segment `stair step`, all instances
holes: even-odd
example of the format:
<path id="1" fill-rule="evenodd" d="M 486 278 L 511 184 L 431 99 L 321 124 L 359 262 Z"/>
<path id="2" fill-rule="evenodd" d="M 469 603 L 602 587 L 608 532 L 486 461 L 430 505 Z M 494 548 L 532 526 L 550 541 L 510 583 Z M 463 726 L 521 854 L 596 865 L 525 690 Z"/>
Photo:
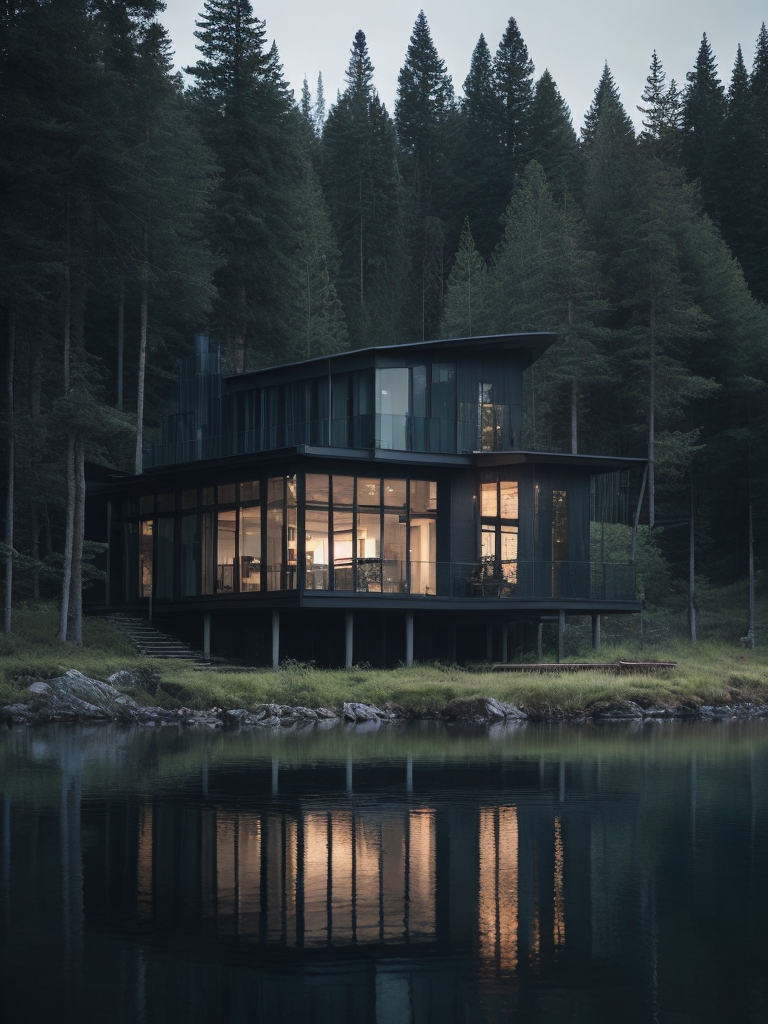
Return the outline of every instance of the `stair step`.
<path id="1" fill-rule="evenodd" d="M 201 651 L 193 649 L 182 641 L 162 631 L 142 620 L 117 613 L 110 618 L 126 636 L 139 652 L 146 656 L 168 660 L 181 660 L 195 663 L 197 667 L 205 667 L 210 664 Z"/>

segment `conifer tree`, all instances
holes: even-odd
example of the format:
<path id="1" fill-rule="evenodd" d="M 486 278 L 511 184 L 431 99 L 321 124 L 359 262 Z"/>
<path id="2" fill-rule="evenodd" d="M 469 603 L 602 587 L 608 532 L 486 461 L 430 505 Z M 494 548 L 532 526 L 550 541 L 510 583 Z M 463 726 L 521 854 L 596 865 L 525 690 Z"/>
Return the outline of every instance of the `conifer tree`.
<path id="1" fill-rule="evenodd" d="M 643 129 L 639 137 L 639 143 L 647 152 L 656 157 L 674 163 L 678 162 L 682 135 L 682 102 L 675 80 L 671 80 L 669 86 L 665 85 L 666 75 L 661 62 L 654 49 L 652 56 L 650 70 L 642 96 L 642 104 L 636 107 L 643 116 Z"/>
<path id="2" fill-rule="evenodd" d="M 432 337 L 436 334 L 442 310 L 444 278 L 446 220 L 450 203 L 450 178 L 446 147 L 446 125 L 454 109 L 453 86 L 443 61 L 437 53 L 424 12 L 420 11 L 414 26 L 403 66 L 400 70 L 394 120 L 401 152 L 404 176 L 413 193 L 414 214 L 411 243 L 413 268 L 421 267 L 420 281 L 417 277 L 413 304 L 420 313 L 419 337 Z"/>
<path id="3" fill-rule="evenodd" d="M 717 175 L 722 143 L 722 129 L 726 111 L 726 99 L 723 87 L 717 73 L 716 62 L 705 32 L 699 48 L 694 69 L 687 74 L 687 83 L 683 103 L 682 161 L 689 181 L 699 180 L 706 209 L 712 214 L 716 214 L 718 194 Z"/>
<path id="4" fill-rule="evenodd" d="M 412 32 L 404 64 L 399 73 L 397 98 L 395 104 L 395 125 L 400 146 L 411 159 L 417 194 L 428 193 L 441 155 L 442 141 L 440 134 L 454 106 L 453 86 L 443 61 L 437 53 L 424 12 L 420 11 Z"/>
<path id="5" fill-rule="evenodd" d="M 537 413 L 531 420 L 534 446 L 547 437 L 547 443 L 578 450 L 578 410 L 593 382 L 606 374 L 596 346 L 606 310 L 600 296 L 599 263 L 577 208 L 567 193 L 557 202 L 541 166 L 531 160 L 515 190 L 504 218 L 505 231 L 488 274 L 487 298 L 489 329 L 494 332 L 552 330 L 559 335 L 558 344 L 546 355 L 538 369 L 535 401 Z"/>
<path id="6" fill-rule="evenodd" d="M 483 334 L 487 329 L 487 310 L 486 306 L 487 268 L 484 260 L 475 247 L 468 219 L 465 219 L 459 245 L 448 280 L 445 305 L 441 328 L 441 337 L 470 337 Z"/>
<path id="7" fill-rule="evenodd" d="M 573 128 L 570 109 L 563 99 L 550 72 L 546 69 L 536 84 L 530 119 L 530 131 L 527 151 L 530 158 L 542 166 L 555 195 L 561 196 L 567 191 L 573 196 L 580 196 L 583 189 L 583 162 L 575 132 Z"/>
<path id="8" fill-rule="evenodd" d="M 584 124 L 581 130 L 582 143 L 587 146 L 594 142 L 597 136 L 598 128 L 601 123 L 610 122 L 611 131 L 619 138 L 634 139 L 634 128 L 621 102 L 620 96 L 608 64 L 606 62 L 592 102 L 585 116 Z"/>
<path id="9" fill-rule="evenodd" d="M 300 118 L 283 77 L 277 47 L 266 48 L 265 23 L 254 16 L 249 0 L 207 0 L 198 24 L 200 60 L 186 71 L 195 79 L 191 95 L 204 140 L 210 145 L 221 171 L 213 198 L 208 233 L 220 262 L 215 278 L 217 293 L 210 325 L 223 342 L 226 362 L 233 371 L 277 361 L 290 344 L 289 327 L 295 295 L 284 285 L 289 278 L 290 255 L 296 245 L 298 225 L 297 197 L 304 163 L 301 153 Z"/>
<path id="10" fill-rule="evenodd" d="M 711 395 L 717 386 L 691 369 L 691 352 L 707 338 L 711 321 L 693 299 L 685 264 L 685 239 L 694 215 L 691 194 L 675 170 L 655 161 L 638 163 L 631 190 L 632 202 L 623 208 L 613 227 L 618 240 L 612 261 L 613 295 L 623 313 L 620 331 L 625 344 L 615 353 L 623 365 L 622 394 L 627 409 L 633 409 L 638 431 L 643 420 L 647 435 L 649 526 L 655 525 L 658 476 L 671 478 L 687 469 L 697 449 L 699 431 L 682 432 L 676 428 L 683 420 L 688 403 Z"/>
<path id="11" fill-rule="evenodd" d="M 526 145 L 529 129 L 529 120 L 533 99 L 533 77 L 534 67 L 514 16 L 510 18 L 494 59 L 494 78 L 496 91 L 502 105 L 502 136 L 505 153 L 505 165 L 508 189 L 511 190 L 515 180 L 522 172 L 526 155 Z"/>
<path id="12" fill-rule="evenodd" d="M 492 55 L 482 34 L 472 54 L 470 69 L 463 85 L 464 96 L 453 133 L 454 143 L 452 151 L 452 179 L 455 191 L 454 211 L 468 219 L 472 225 L 474 240 L 483 257 L 488 258 L 501 236 L 500 218 L 506 199 L 507 184 L 505 180 L 503 137 L 503 105 L 496 91 Z"/>
<path id="13" fill-rule="evenodd" d="M 316 96 L 313 112 L 315 132 L 321 138 L 326 118 L 326 107 L 322 72 L 318 72 Z"/>
<path id="14" fill-rule="evenodd" d="M 622 104 L 610 70 L 606 63 L 582 130 L 582 138 L 586 167 L 584 206 L 586 216 L 593 229 L 597 230 L 614 216 L 626 204 L 637 158 L 637 149 L 633 126 Z"/>
<path id="15" fill-rule="evenodd" d="M 404 338 L 409 266 L 405 233 L 403 188 L 398 168 L 394 127 L 373 86 L 373 70 L 364 33 L 358 30 L 354 40 L 346 73 L 347 87 L 329 113 L 323 134 L 321 171 L 323 188 L 338 242 L 341 258 L 337 290 L 342 303 L 353 347 L 396 342 Z"/>
<path id="16" fill-rule="evenodd" d="M 347 333 L 343 310 L 336 289 L 339 266 L 339 253 L 318 179 L 312 168 L 308 165 L 300 197 L 301 216 L 297 248 L 292 259 L 292 276 L 296 280 L 297 303 L 291 330 L 294 347 L 284 356 L 301 359 L 339 352 L 347 346 Z"/>

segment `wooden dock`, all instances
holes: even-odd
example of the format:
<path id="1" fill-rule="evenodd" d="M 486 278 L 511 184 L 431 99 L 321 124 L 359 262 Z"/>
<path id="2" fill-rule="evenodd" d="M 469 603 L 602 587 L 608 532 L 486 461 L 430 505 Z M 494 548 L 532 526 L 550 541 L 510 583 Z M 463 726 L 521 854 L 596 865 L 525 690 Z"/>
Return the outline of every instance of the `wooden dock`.
<path id="1" fill-rule="evenodd" d="M 677 667 L 677 661 L 617 661 L 604 663 L 583 662 L 541 663 L 496 663 L 490 666 L 489 671 L 494 672 L 532 673 L 579 672 L 595 670 L 610 672 L 617 674 L 652 674 L 669 671 Z"/>

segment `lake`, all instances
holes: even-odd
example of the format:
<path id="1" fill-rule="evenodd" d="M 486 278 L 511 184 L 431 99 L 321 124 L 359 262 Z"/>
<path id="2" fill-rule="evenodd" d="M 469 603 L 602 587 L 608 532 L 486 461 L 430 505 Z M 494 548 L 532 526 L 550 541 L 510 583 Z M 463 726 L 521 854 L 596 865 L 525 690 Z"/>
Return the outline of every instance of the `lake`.
<path id="1" fill-rule="evenodd" d="M 351 729 L 238 733 L 69 726 L 5 729 L 0 734 L 0 966 L 3 1022 L 73 1021 L 207 1024 L 499 1022 L 664 1022 L 768 1022 L 768 722 L 729 722 L 597 726 L 525 725 L 470 731 L 420 723 L 368 732 Z"/>

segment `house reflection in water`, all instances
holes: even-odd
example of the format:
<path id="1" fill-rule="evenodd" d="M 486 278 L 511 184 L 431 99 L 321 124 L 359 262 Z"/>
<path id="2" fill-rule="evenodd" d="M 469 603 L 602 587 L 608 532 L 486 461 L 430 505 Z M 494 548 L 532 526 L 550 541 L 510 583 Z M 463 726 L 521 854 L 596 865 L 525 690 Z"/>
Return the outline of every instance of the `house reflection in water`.
<path id="1" fill-rule="evenodd" d="M 482 975 L 512 976 L 524 955 L 534 965 L 541 955 L 543 922 L 555 949 L 565 943 L 563 830 L 559 816 L 550 817 L 547 849 L 540 848 L 542 806 L 525 806 L 522 819 L 529 824 L 524 863 L 521 873 L 518 806 L 479 806 L 470 825 L 465 806 L 456 815 L 447 808 L 386 806 L 375 808 L 330 809 L 307 807 L 300 810 L 260 812 L 213 807 L 201 811 L 199 855 L 200 878 L 195 879 L 202 921 L 214 925 L 218 936 L 236 938 L 239 943 L 311 950 L 382 944 L 408 946 L 461 939 L 477 949 Z M 161 833 L 164 806 L 143 806 L 139 819 L 136 903 L 141 917 L 153 913 L 154 895 L 179 886 L 179 874 L 166 878 L 159 865 L 178 866 L 177 856 L 158 849 L 152 832 Z M 447 907 L 442 909 L 443 928 L 438 928 L 438 871 L 447 867 Z M 445 817 L 443 852 L 448 865 L 440 864 L 437 836 L 440 815 Z"/>

